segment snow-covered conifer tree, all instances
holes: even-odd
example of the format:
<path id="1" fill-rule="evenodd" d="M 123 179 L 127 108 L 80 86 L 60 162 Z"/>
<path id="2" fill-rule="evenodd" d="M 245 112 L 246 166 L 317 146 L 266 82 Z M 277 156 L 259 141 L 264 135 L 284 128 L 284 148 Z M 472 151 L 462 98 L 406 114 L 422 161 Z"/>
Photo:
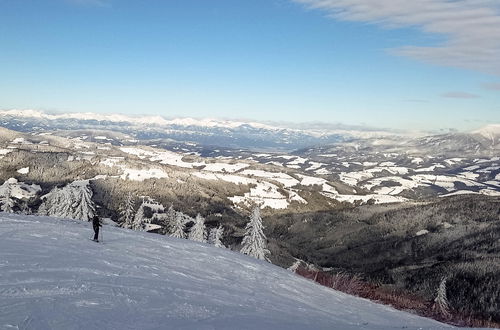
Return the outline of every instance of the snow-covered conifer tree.
<path id="1" fill-rule="evenodd" d="M 144 228 L 145 221 L 144 206 L 144 201 L 139 207 L 134 217 L 131 228 L 135 230 L 143 230 Z"/>
<path id="2" fill-rule="evenodd" d="M 93 193 L 89 185 L 89 180 L 84 180 L 82 181 L 76 181 L 70 184 L 71 190 L 72 191 L 74 200 L 71 206 L 72 210 L 72 214 L 71 218 L 89 221 L 96 215 L 95 206 L 92 200 Z"/>
<path id="3" fill-rule="evenodd" d="M 135 204 L 133 195 L 129 191 L 126 198 L 124 203 L 120 209 L 120 213 L 121 217 L 120 218 L 122 222 L 122 227 L 127 228 L 132 228 L 132 226 L 134 218 L 134 204 Z"/>
<path id="4" fill-rule="evenodd" d="M 260 209 L 257 207 L 255 207 L 252 212 L 250 219 L 246 227 L 246 232 L 242 242 L 242 247 L 240 252 L 254 257 L 258 259 L 269 261 L 267 256 L 270 252 L 267 248 L 267 240 L 265 235 L 263 231 L 262 219 L 260 215 Z"/>
<path id="5" fill-rule="evenodd" d="M 163 213 L 161 213 L 161 216 L 157 217 L 161 222 L 167 233 L 169 229 L 173 224 L 175 220 L 177 212 L 174 210 L 172 204 L 167 210 L 167 212 Z"/>
<path id="6" fill-rule="evenodd" d="M 447 279 L 445 276 L 441 281 L 436 293 L 436 297 L 434 301 L 433 309 L 442 316 L 446 318 L 450 316 L 449 305 L 446 292 L 446 283 Z"/>
<path id="7" fill-rule="evenodd" d="M 59 217 L 76 219 L 89 221 L 95 214 L 95 206 L 92 200 L 92 191 L 89 185 L 89 180 L 85 180 L 81 181 L 76 181 L 62 188 L 54 188 L 49 193 L 42 197 L 43 202 L 38 211 L 39 214 Z"/>
<path id="8" fill-rule="evenodd" d="M 208 238 L 209 243 L 210 243 L 216 246 L 216 247 L 225 248 L 224 244 L 222 243 L 222 239 L 224 231 L 224 229 L 221 224 L 220 226 L 219 224 L 218 228 L 213 228 L 210 230 L 209 239 Z"/>
<path id="9" fill-rule="evenodd" d="M 7 184 L 2 195 L 0 200 L 1 204 L 1 211 L 4 212 L 12 213 L 13 212 L 13 208 L 15 204 L 13 199 L 11 197 L 11 189 L 10 185 Z"/>
<path id="10" fill-rule="evenodd" d="M 173 221 L 171 222 L 170 227 L 170 236 L 177 238 L 186 238 L 185 227 L 186 220 L 185 222 L 185 220 L 186 216 L 181 212 L 175 212 L 175 216 Z"/>
<path id="11" fill-rule="evenodd" d="M 206 233 L 205 220 L 199 213 L 194 220 L 194 224 L 191 229 L 189 233 L 189 239 L 195 241 L 202 242 L 206 242 Z"/>

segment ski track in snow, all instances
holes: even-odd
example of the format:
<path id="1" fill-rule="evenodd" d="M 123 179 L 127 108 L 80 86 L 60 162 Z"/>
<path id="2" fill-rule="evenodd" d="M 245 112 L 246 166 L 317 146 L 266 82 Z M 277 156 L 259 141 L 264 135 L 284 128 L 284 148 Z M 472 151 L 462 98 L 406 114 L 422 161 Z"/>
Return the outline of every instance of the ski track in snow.
<path id="1" fill-rule="evenodd" d="M 446 329 L 450 326 L 328 289 L 273 265 L 228 250 L 186 240 L 104 226 L 104 244 L 97 244 L 88 239 L 93 234 L 90 223 L 80 221 L 0 213 L 0 329 L 208 329 L 403 329 Z"/>

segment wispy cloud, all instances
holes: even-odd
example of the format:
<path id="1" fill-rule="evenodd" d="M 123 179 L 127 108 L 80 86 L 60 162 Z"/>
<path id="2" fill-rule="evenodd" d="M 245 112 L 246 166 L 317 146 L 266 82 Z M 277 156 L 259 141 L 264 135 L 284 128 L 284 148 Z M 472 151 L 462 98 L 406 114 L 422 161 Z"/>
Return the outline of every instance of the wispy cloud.
<path id="1" fill-rule="evenodd" d="M 419 29 L 423 32 L 445 36 L 447 40 L 439 45 L 426 46 L 407 45 L 390 51 L 394 54 L 406 56 L 423 61 L 445 66 L 450 66 L 474 70 L 492 74 L 500 75 L 500 5 L 498 0 L 291 0 L 314 8 L 326 10 L 333 18 L 350 21 L 367 22 L 391 28 L 414 27 Z"/>
<path id="2" fill-rule="evenodd" d="M 479 98 L 479 96 L 475 94 L 464 92 L 446 92 L 448 93 L 441 94 L 441 96 L 446 98 L 465 99 L 470 99 Z"/>
<path id="3" fill-rule="evenodd" d="M 488 90 L 500 91 L 500 83 L 485 83 L 481 85 L 482 88 Z"/>

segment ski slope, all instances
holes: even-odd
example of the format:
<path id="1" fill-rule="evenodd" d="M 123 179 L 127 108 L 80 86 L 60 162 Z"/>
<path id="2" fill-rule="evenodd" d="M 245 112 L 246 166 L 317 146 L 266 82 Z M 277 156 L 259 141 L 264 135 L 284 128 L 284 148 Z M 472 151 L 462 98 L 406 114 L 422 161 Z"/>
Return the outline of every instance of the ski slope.
<path id="1" fill-rule="evenodd" d="M 0 329 L 217 329 L 381 329 L 445 329 L 449 326 L 325 288 L 278 267 L 228 250 L 190 241 L 107 226 L 103 227 L 104 243 L 94 243 L 89 238 L 92 234 L 91 225 L 86 222 L 0 213 Z"/>

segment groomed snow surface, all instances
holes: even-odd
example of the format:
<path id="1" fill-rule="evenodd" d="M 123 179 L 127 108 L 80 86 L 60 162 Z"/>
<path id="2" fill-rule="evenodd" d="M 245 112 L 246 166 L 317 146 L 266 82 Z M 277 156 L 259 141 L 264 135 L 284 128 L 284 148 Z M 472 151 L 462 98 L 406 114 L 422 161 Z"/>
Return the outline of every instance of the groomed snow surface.
<path id="1" fill-rule="evenodd" d="M 450 326 L 328 289 L 273 265 L 228 250 L 190 241 L 107 226 L 103 227 L 104 243 L 94 243 L 89 238 L 92 234 L 91 225 L 86 222 L 45 217 L 23 216 L 0 213 L 0 329 L 217 329 L 444 329 Z"/>

